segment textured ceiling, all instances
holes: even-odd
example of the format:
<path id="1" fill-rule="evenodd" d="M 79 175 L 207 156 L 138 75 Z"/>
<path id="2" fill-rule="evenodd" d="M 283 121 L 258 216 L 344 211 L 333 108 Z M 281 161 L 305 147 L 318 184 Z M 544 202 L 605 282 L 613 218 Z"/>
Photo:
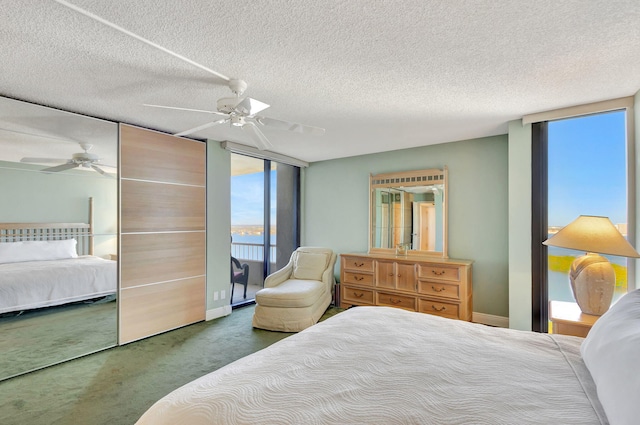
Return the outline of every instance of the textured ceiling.
<path id="1" fill-rule="evenodd" d="M 446 0 L 370 1 L 204 0 L 70 0 L 74 4 L 174 52 L 225 75 L 243 79 L 250 85 L 245 94 L 271 105 L 262 115 L 326 128 L 325 136 L 309 136 L 273 129 L 263 130 L 274 146 L 273 151 L 308 161 L 315 161 L 507 133 L 507 122 L 525 114 L 636 94 L 640 87 L 640 4 L 638 0 L 603 1 L 569 0 Z M 130 123 L 173 133 L 201 125 L 213 119 L 207 114 L 145 107 L 146 103 L 212 110 L 217 99 L 231 93 L 219 78 L 51 0 L 20 1 L 0 0 L 0 44 L 3 54 L 0 76 L 0 94 L 106 119 Z M 191 136 L 252 145 L 244 131 L 223 124 L 196 133 Z"/>

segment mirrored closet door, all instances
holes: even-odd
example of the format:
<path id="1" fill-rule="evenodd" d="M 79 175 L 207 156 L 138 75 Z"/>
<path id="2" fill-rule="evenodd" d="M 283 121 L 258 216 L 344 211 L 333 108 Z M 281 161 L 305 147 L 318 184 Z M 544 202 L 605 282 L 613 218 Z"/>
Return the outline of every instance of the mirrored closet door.
<path id="1" fill-rule="evenodd" d="M 116 300 L 118 276 L 117 264 L 118 140 L 118 124 L 7 98 L 0 98 L 0 260 L 0 380 L 101 350 L 117 344 L 117 317 Z"/>

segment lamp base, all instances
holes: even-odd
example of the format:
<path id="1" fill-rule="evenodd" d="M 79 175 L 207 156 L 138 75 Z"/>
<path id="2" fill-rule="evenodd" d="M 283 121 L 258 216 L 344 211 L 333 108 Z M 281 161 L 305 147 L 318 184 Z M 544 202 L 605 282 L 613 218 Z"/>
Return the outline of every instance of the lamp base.
<path id="1" fill-rule="evenodd" d="M 575 259 L 571 265 L 570 278 L 571 288 L 578 305 L 583 313 L 598 316 L 604 314 L 610 307 L 615 286 L 615 273 L 613 267 L 607 259 L 598 254 L 592 253 L 588 253 Z"/>

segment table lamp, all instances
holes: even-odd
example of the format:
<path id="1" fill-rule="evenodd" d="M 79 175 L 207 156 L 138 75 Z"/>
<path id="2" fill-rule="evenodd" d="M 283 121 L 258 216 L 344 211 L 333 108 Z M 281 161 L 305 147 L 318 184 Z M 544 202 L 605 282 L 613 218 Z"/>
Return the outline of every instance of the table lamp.
<path id="1" fill-rule="evenodd" d="M 614 269 L 608 260 L 599 254 L 606 254 L 627 257 L 640 258 L 640 255 L 622 235 L 607 217 L 582 215 L 542 243 L 546 245 L 585 251 L 586 255 L 576 258 L 572 263 L 569 276 L 572 291 L 578 305 L 583 313 L 594 315 L 602 315 L 608 310 L 612 299 L 616 281 Z"/>

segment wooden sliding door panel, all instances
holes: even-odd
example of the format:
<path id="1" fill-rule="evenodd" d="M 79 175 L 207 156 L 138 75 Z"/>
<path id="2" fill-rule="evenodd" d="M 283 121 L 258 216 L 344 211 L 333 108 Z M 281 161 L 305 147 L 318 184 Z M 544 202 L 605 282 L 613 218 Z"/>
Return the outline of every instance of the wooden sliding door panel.
<path id="1" fill-rule="evenodd" d="M 205 276 L 194 278 L 123 289 L 120 296 L 121 310 L 121 321 L 120 338 L 122 344 L 203 320 L 205 319 Z"/>
<path id="2" fill-rule="evenodd" d="M 201 142 L 179 138 L 174 136 L 126 125 L 121 125 L 121 139 L 125 141 L 121 148 L 121 176 L 125 178 L 204 186 L 206 181 L 206 145 Z"/>
<path id="3" fill-rule="evenodd" d="M 152 283 L 159 278 L 163 281 L 173 280 L 196 276 L 204 275 L 206 266 L 205 250 L 206 236 L 204 231 L 198 232 L 138 234 L 123 234 L 121 238 L 121 249 L 128 255 L 121 257 L 121 287 L 125 288 Z"/>
<path id="4" fill-rule="evenodd" d="M 120 186 L 120 298 L 119 311 L 120 345 L 196 322 L 204 320 L 206 307 L 206 144 L 131 126 L 121 125 L 120 140 L 121 155 Z"/>
<path id="5" fill-rule="evenodd" d="M 175 231 L 189 231 L 205 229 L 206 215 L 205 207 L 206 199 L 206 187 L 200 187 L 153 183 L 133 180 L 121 180 L 121 187 L 122 204 L 121 209 L 121 228 L 123 233 L 140 232 Z"/>

